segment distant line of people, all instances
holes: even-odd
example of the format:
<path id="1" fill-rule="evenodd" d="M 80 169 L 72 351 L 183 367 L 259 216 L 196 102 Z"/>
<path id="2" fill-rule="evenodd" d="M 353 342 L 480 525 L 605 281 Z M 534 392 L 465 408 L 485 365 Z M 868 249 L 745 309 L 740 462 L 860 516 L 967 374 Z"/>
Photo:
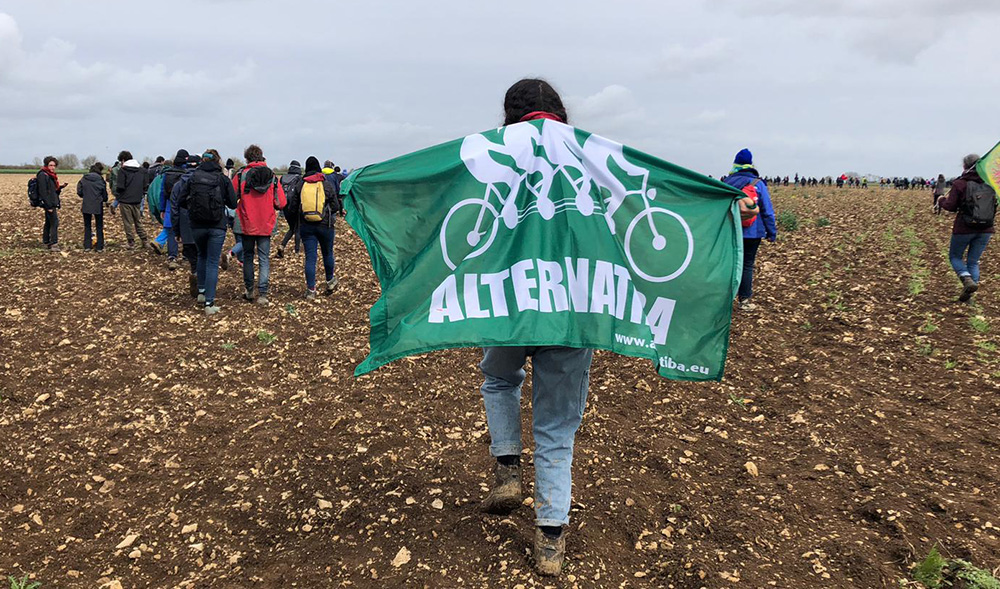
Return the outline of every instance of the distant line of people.
<path id="1" fill-rule="evenodd" d="M 167 256 L 167 268 L 176 271 L 180 254 L 190 266 L 189 289 L 208 316 L 220 312 L 216 297 L 219 269 L 227 270 L 231 260 L 242 267 L 244 282 L 243 299 L 267 306 L 270 283 L 270 255 L 272 236 L 279 235 L 278 257 L 283 257 L 286 244 L 294 238 L 294 252 L 304 251 L 305 298 L 312 300 L 318 297 L 316 267 L 320 254 L 323 259 L 324 294 L 331 295 L 337 285 L 334 254 L 335 218 L 344 213 L 338 190 L 345 174 L 328 159 L 323 167 L 315 156 L 307 157 L 304 170 L 298 161 L 292 160 L 286 173 L 279 178 L 268 165 L 259 146 L 251 145 L 243 152 L 246 165 L 236 170 L 232 158 L 223 166 L 218 150 L 208 149 L 199 155 L 180 149 L 171 161 L 159 156 L 153 163 L 139 164 L 129 151 L 121 151 L 114 165 L 108 169 L 100 162 L 93 164 L 77 185 L 84 225 L 83 250 L 101 252 L 106 248 L 104 213 L 120 214 L 127 250 L 146 249 Z M 42 243 L 49 250 L 60 251 L 58 232 L 62 192 L 68 184 L 58 182 L 58 159 L 49 155 L 27 189 L 31 204 L 45 210 Z M 162 227 L 158 235 L 151 241 L 142 221 L 147 208 L 151 218 Z M 277 234 L 279 213 L 288 222 L 288 230 L 282 235 Z M 227 232 L 233 232 L 234 245 L 223 255 Z M 254 258 L 260 273 L 255 276 Z"/>

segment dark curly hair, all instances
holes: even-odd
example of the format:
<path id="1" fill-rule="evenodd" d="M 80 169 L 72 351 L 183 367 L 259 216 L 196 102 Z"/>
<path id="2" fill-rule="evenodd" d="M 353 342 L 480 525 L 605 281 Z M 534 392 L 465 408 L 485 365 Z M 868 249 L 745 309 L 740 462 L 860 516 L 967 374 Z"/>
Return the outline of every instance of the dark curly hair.
<path id="1" fill-rule="evenodd" d="M 131 152 L 126 150 L 122 150 L 118 155 L 117 162 L 125 162 L 129 160 L 133 159 Z"/>
<path id="2" fill-rule="evenodd" d="M 511 86 L 506 92 L 504 100 L 504 126 L 519 122 L 526 115 L 535 111 L 544 111 L 559 116 L 565 123 L 569 122 L 566 110 L 558 93 L 549 83 L 541 79 L 522 79 Z"/>
<path id="3" fill-rule="evenodd" d="M 249 163 L 264 161 L 264 158 L 262 150 L 257 144 L 252 144 L 246 148 L 244 152 L 244 158 L 248 164 Z"/>

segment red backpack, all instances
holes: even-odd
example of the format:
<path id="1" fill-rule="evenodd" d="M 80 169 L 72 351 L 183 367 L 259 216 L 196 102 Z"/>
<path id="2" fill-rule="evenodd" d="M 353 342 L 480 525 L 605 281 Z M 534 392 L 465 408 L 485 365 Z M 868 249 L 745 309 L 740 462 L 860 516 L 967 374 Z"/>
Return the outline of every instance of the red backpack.
<path id="1" fill-rule="evenodd" d="M 749 183 L 742 188 L 742 192 L 752 201 L 753 206 L 747 206 L 742 199 L 739 201 L 741 217 L 741 224 L 743 228 L 747 228 L 753 225 L 757 218 L 759 211 L 758 203 L 759 195 L 756 186 L 759 179 L 753 178 Z"/>

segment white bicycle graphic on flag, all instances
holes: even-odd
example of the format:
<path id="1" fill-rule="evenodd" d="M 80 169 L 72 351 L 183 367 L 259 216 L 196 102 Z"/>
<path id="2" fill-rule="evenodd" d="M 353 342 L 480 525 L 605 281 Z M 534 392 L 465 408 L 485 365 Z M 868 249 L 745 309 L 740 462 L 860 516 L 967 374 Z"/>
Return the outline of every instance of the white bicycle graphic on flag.
<path id="1" fill-rule="evenodd" d="M 440 240 L 445 263 L 453 270 L 464 260 L 480 256 L 493 245 L 501 224 L 511 231 L 526 217 L 537 214 L 546 222 L 561 212 L 575 210 L 587 218 L 602 209 L 611 233 L 616 234 L 615 214 L 627 198 L 642 198 L 642 209 L 626 226 L 624 241 L 624 252 L 632 270 L 643 279 L 658 283 L 667 282 L 680 276 L 690 264 L 695 249 L 691 228 L 680 215 L 666 208 L 652 204 L 656 197 L 656 189 L 648 187 L 649 171 L 625 159 L 622 145 L 595 135 L 590 135 L 580 147 L 574 128 L 554 121 L 545 120 L 541 131 L 529 122 L 504 127 L 502 143 L 492 141 L 482 134 L 470 135 L 463 140 L 460 155 L 470 174 L 486 186 L 483 198 L 467 198 L 451 207 L 442 224 Z M 684 247 L 683 263 L 671 272 L 649 262 L 663 256 L 634 256 L 633 248 L 645 247 L 660 254 L 668 253 L 668 248 Z M 669 244 L 657 222 L 678 225 L 684 235 L 683 243 Z M 572 194 L 556 202 L 549 196 L 553 183 L 562 179 L 572 187 Z M 636 239 L 637 229 L 647 226 L 649 230 L 647 239 Z M 610 161 L 627 176 L 623 182 L 610 168 Z M 527 203 L 517 202 L 523 185 L 529 198 Z M 462 248 L 454 247 L 457 237 Z M 631 178 L 640 178 L 637 187 Z M 545 157 L 540 156 L 538 147 L 543 149 Z M 602 189 L 611 195 L 605 198 Z M 506 197 L 501 187 L 507 187 Z M 469 219 L 475 220 L 468 228 Z"/>

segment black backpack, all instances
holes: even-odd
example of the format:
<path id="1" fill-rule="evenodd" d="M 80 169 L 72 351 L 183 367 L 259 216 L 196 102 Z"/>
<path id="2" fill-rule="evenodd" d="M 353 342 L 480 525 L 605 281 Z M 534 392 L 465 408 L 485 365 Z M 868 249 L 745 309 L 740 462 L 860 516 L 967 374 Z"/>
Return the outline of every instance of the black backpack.
<path id="1" fill-rule="evenodd" d="M 961 214 L 962 221 L 969 229 L 987 229 L 993 226 L 997 210 L 997 195 L 991 186 L 981 182 L 969 181 L 966 186 L 965 195 L 962 203 Z"/>
<path id="2" fill-rule="evenodd" d="M 189 196 L 187 202 L 189 215 L 192 222 L 201 225 L 215 225 L 222 221 L 225 209 L 219 174 L 199 169 L 196 169 L 188 181 Z"/>
<path id="3" fill-rule="evenodd" d="M 28 181 L 27 188 L 29 204 L 33 207 L 42 207 L 43 204 L 38 191 L 38 183 L 37 178 L 32 178 Z"/>

